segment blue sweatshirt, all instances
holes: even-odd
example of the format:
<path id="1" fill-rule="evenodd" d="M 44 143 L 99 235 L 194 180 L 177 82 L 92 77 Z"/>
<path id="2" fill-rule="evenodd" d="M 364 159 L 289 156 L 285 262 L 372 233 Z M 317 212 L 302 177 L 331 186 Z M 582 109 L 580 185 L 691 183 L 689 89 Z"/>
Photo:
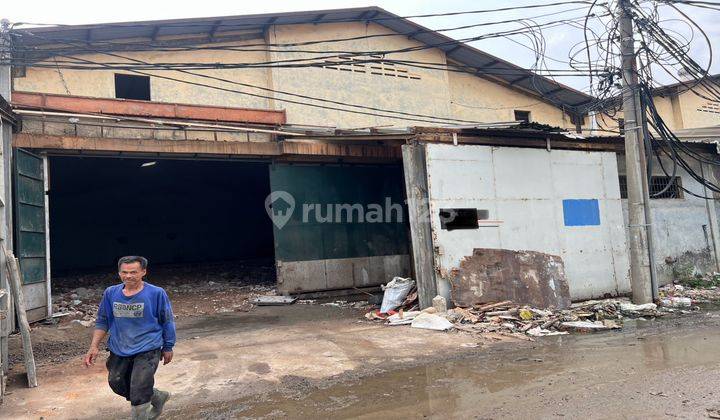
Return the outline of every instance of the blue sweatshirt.
<path id="1" fill-rule="evenodd" d="M 169 299 L 165 291 L 161 288 L 145 282 L 142 290 L 129 298 L 123 294 L 124 284 L 113 285 L 107 288 L 100 303 L 96 323 L 96 328 L 109 332 L 108 346 L 111 352 L 119 356 L 126 357 L 161 348 L 164 351 L 172 351 L 176 339 L 174 317 Z"/>

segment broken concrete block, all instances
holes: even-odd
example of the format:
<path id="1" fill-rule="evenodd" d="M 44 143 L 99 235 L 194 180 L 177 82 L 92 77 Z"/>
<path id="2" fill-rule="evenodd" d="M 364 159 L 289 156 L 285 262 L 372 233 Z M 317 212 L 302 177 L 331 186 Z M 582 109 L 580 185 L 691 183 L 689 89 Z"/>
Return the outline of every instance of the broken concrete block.
<path id="1" fill-rule="evenodd" d="M 545 329 L 543 329 L 539 326 L 528 330 L 526 333 L 531 336 L 539 337 L 544 336 L 565 335 L 569 334 L 568 332 L 564 331 L 552 331 Z"/>
<path id="2" fill-rule="evenodd" d="M 474 249 L 472 255 L 465 258 L 457 269 L 453 270 L 450 278 L 452 299 L 456 306 L 468 307 L 493 302 L 509 300 L 518 305 L 527 305 L 537 308 L 551 308 L 566 309 L 571 305 L 569 287 L 564 270 L 564 264 L 561 257 L 534 251 L 519 251 L 499 249 L 484 249 Z"/>
<path id="3" fill-rule="evenodd" d="M 445 298 L 439 295 L 438 295 L 432 299 L 432 306 L 436 309 L 438 313 L 443 313 L 447 312 L 447 302 Z"/>
<path id="4" fill-rule="evenodd" d="M 687 297 L 680 297 L 672 296 L 661 300 L 662 306 L 669 307 L 692 307 L 692 299 Z"/>
<path id="5" fill-rule="evenodd" d="M 635 314 L 643 312 L 652 312 L 657 310 L 657 305 L 653 303 L 650 303 L 638 305 L 626 302 L 620 303 L 620 311 L 627 314 Z"/>
<path id="6" fill-rule="evenodd" d="M 409 311 L 407 312 L 399 312 L 388 317 L 387 320 L 389 321 L 388 325 L 394 326 L 411 324 L 414 319 L 422 312 L 418 311 Z"/>
<path id="7" fill-rule="evenodd" d="M 606 330 L 611 328 L 602 323 L 604 322 L 596 321 L 573 321 L 571 322 L 561 322 L 561 328 L 564 329 L 571 330 L 579 332 L 589 332 L 593 331 Z"/>
<path id="8" fill-rule="evenodd" d="M 454 327 L 453 324 L 446 319 L 440 316 L 435 314 L 425 313 L 421 313 L 412 321 L 411 326 L 413 328 L 427 329 L 439 331 L 446 331 L 451 329 Z"/>

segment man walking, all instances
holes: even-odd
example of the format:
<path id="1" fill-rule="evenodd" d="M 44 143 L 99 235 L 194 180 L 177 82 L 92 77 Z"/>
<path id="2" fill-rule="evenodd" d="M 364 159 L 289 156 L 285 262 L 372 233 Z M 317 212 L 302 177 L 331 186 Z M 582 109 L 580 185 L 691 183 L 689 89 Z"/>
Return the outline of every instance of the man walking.
<path id="1" fill-rule="evenodd" d="M 118 261 L 118 269 L 122 283 L 107 288 L 100 303 L 93 338 L 84 360 L 86 367 L 92 365 L 98 355 L 100 343 L 109 332 L 108 348 L 111 352 L 106 364 L 109 373 L 108 380 L 110 387 L 115 393 L 124 397 L 131 403 L 133 420 L 158 419 L 170 394 L 154 388 L 154 374 L 162 357 L 164 366 L 172 361 L 175 338 L 175 329 L 174 318 L 169 298 L 163 289 L 143 281 L 147 267 L 147 260 L 140 256 L 125 256 Z"/>

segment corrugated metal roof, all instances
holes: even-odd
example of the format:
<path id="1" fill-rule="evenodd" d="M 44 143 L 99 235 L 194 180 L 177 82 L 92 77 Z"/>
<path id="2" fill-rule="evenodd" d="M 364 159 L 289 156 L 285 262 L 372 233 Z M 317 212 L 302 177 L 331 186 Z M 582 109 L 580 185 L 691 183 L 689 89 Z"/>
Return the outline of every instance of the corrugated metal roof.
<path id="1" fill-rule="evenodd" d="M 46 38 L 61 38 L 70 42 L 89 43 L 134 38 L 147 38 L 154 39 L 171 35 L 200 36 L 206 41 L 222 41 L 232 34 L 236 36 L 240 32 L 262 31 L 271 25 L 314 24 L 353 21 L 374 22 L 401 34 L 411 34 L 409 37 L 427 45 L 438 45 L 448 58 L 463 65 L 478 68 L 477 75 L 492 78 L 537 95 L 548 101 L 564 108 L 570 113 L 585 114 L 585 106 L 595 99 L 591 96 L 470 46 L 378 7 L 357 8 L 233 16 L 96 24 L 88 25 L 71 25 L 35 28 L 28 31 Z M 51 43 L 38 38 L 19 36 L 15 41 L 27 46 L 43 46 Z M 483 75 L 482 70 L 489 70 L 502 74 Z M 22 35 L 22 30 L 17 30 L 17 35 Z"/>

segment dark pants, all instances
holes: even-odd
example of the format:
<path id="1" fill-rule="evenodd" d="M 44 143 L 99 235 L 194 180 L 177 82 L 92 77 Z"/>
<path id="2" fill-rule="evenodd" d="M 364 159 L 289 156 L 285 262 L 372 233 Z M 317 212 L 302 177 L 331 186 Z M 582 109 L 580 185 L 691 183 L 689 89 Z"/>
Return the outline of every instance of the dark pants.
<path id="1" fill-rule="evenodd" d="M 161 351 L 158 349 L 127 357 L 118 356 L 111 352 L 106 364 L 109 373 L 108 377 L 108 381 L 111 388 L 115 393 L 124 397 L 134 406 L 141 405 L 150 402 L 153 394 L 154 380 L 154 375 L 157 369 L 161 356 Z"/>

